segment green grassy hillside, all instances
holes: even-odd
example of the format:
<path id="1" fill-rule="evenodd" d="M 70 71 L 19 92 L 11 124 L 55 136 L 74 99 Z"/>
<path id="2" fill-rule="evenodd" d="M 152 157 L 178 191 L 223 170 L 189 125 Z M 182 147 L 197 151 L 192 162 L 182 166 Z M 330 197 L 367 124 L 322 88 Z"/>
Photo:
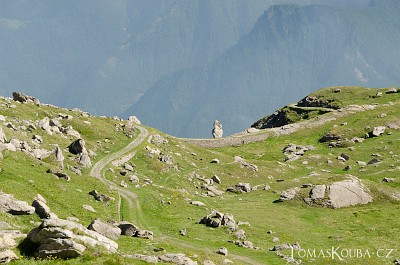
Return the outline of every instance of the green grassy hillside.
<path id="1" fill-rule="evenodd" d="M 217 264 L 223 264 L 226 258 L 237 264 L 287 264 L 271 248 L 277 245 L 297 242 L 303 250 L 325 251 L 333 248 L 345 251 L 342 255 L 331 257 L 303 256 L 304 252 L 294 251 L 294 258 L 308 264 L 391 264 L 400 254 L 397 248 L 399 234 L 398 221 L 400 182 L 397 177 L 400 166 L 399 154 L 400 146 L 399 115 L 400 93 L 386 93 L 388 89 L 367 89 L 355 87 L 340 87 L 340 92 L 335 92 L 336 88 L 321 89 L 308 96 L 336 102 L 340 109 L 306 118 L 297 118 L 303 124 L 289 133 L 283 133 L 277 128 L 257 131 L 256 135 L 265 134 L 265 141 L 215 148 L 197 147 L 196 141 L 173 138 L 154 129 L 137 125 L 132 139 L 126 136 L 126 121 L 88 116 L 78 112 L 43 105 L 21 104 L 8 99 L 0 99 L 0 114 L 5 116 L 5 122 L 0 122 L 8 140 L 15 138 L 30 144 L 33 134 L 43 136 L 41 148 L 52 150 L 56 143 L 63 149 L 65 172 L 72 177 L 70 181 L 56 178 L 45 170 L 59 170 L 53 155 L 41 161 L 22 152 L 1 151 L 4 157 L 0 162 L 0 191 L 14 195 L 18 199 L 31 203 L 37 192 L 44 196 L 48 205 L 60 218 L 75 217 L 86 227 L 95 218 L 118 221 L 124 220 L 154 232 L 154 240 L 120 236 L 118 254 L 106 255 L 93 249 L 77 259 L 40 261 L 24 256 L 14 264 L 148 264 L 123 256 L 131 254 L 160 255 L 167 253 L 182 253 L 201 264 L 210 260 Z M 150 135 L 129 153 L 136 152 L 128 162 L 134 166 L 134 173 L 139 179 L 138 183 L 129 182 L 129 177 L 120 174 L 122 167 L 110 163 L 104 167 L 103 174 L 108 183 L 91 176 L 89 168 L 83 168 L 81 176 L 73 173 L 67 166 L 77 166 L 74 155 L 69 154 L 67 147 L 75 138 L 56 133 L 49 135 L 39 127 L 31 132 L 18 128 L 29 120 L 34 124 L 46 116 L 51 118 L 58 117 L 59 113 L 73 115 L 71 120 L 60 120 L 63 126 L 70 125 L 80 133 L 88 148 L 97 154 L 91 157 L 93 165 L 120 150 L 130 142 L 140 138 L 146 129 Z M 373 203 L 338 209 L 308 206 L 303 200 L 309 193 L 312 185 L 330 184 L 348 178 L 349 174 L 358 178 L 368 187 L 373 198 Z M 232 214 L 236 222 L 248 222 L 237 228 L 245 230 L 246 239 L 260 249 L 252 249 L 240 247 L 231 242 L 238 238 L 225 227 L 211 228 L 197 222 L 213 210 Z M 40 219 L 37 215 L 15 216 L 0 212 L 0 220 L 25 233 L 36 227 Z M 295 161 L 285 162 L 284 146 L 291 144 L 314 147 Z M 245 193 L 229 192 L 225 190 L 239 183 L 248 183 L 252 186 L 269 185 L 269 190 L 260 189 Z M 222 182 L 212 187 L 224 192 L 221 196 L 207 197 L 204 184 L 216 174 Z M 94 189 L 116 199 L 107 204 L 95 201 L 88 192 Z M 276 203 L 281 192 L 294 187 L 300 188 L 293 200 Z M 342 145 L 319 141 L 327 132 L 340 137 Z M 385 132 L 377 137 L 364 138 L 375 126 L 386 126 Z M 258 167 L 256 171 L 235 161 L 235 155 Z M 229 252 L 228 257 L 215 253 L 219 247 L 226 247 Z M 344 163 L 337 159 L 343 152 L 351 158 Z M 191 205 L 189 201 L 202 201 L 205 207 Z M 96 213 L 83 209 L 82 205 L 92 205 Z M 363 165 L 360 160 L 368 164 L 375 157 L 379 163 Z M 345 253 L 362 251 L 362 257 Z M 6 125 L 10 122 L 17 128 L 17 132 Z M 362 142 L 351 141 L 353 137 L 363 138 Z M 181 229 L 186 229 L 186 236 L 179 235 Z M 121 181 L 127 182 L 128 187 L 120 187 Z M 290 256 L 290 249 L 281 252 Z M 386 177 L 392 182 L 381 182 Z M 17 247 L 14 252 L 23 255 Z M 251 133 L 239 137 L 252 137 Z M 217 158 L 220 163 L 210 163 Z M 219 140 L 209 140 L 211 144 Z"/>

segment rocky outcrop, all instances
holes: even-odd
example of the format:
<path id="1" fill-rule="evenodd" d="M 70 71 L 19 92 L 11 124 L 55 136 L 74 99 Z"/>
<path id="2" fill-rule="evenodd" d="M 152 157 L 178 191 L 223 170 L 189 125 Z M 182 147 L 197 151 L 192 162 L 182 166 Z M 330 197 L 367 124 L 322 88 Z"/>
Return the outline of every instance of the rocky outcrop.
<path id="1" fill-rule="evenodd" d="M 217 120 L 215 120 L 213 125 L 213 129 L 212 132 L 213 138 L 222 138 L 223 134 L 222 123 Z"/>
<path id="2" fill-rule="evenodd" d="M 3 193 L 0 192 L 0 211 L 6 212 L 9 213 L 13 215 L 29 215 L 34 213 L 35 212 L 35 208 L 29 205 L 27 202 L 18 200 L 16 199 L 11 195 Z"/>
<path id="3" fill-rule="evenodd" d="M 199 220 L 199 224 L 203 224 L 210 227 L 216 228 L 222 226 L 228 227 L 229 228 L 233 230 L 236 230 L 237 226 L 233 216 L 230 214 L 224 214 L 220 212 L 214 210 L 209 214 Z"/>
<path id="4" fill-rule="evenodd" d="M 283 148 L 283 152 L 285 156 L 285 157 L 284 161 L 287 162 L 295 161 L 296 160 L 303 156 L 305 152 L 312 150 L 314 150 L 316 149 L 312 146 L 311 145 L 307 146 L 302 146 L 294 144 L 290 144 Z"/>
<path id="5" fill-rule="evenodd" d="M 33 103 L 38 104 L 40 103 L 39 100 L 32 96 L 29 96 L 24 94 L 20 92 L 14 92 L 12 93 L 13 97 L 13 100 L 18 102 L 25 103 Z"/>
<path id="6" fill-rule="evenodd" d="M 163 145 L 169 144 L 168 143 L 168 139 L 165 138 L 159 134 L 154 134 L 150 136 L 149 141 L 151 143 L 159 147 Z"/>
<path id="7" fill-rule="evenodd" d="M 235 156 L 234 158 L 234 162 L 239 163 L 242 168 L 247 168 L 253 171 L 254 172 L 258 171 L 258 167 L 257 166 L 246 161 L 245 160 L 245 159 L 239 156 Z"/>
<path id="8" fill-rule="evenodd" d="M 251 191 L 252 189 L 249 183 L 239 183 L 234 186 L 227 189 L 227 191 L 231 192 L 240 193 L 246 193 Z"/>
<path id="9" fill-rule="evenodd" d="M 91 165 L 91 160 L 87 150 L 85 146 L 85 143 L 83 139 L 78 139 L 74 141 L 68 146 L 69 152 L 75 155 L 78 155 L 78 161 L 82 166 L 86 167 L 90 167 Z"/>
<path id="10" fill-rule="evenodd" d="M 85 143 L 83 139 L 78 139 L 74 141 L 68 146 L 68 148 L 69 152 L 75 155 L 81 154 L 82 153 L 86 150 Z"/>
<path id="11" fill-rule="evenodd" d="M 311 189 L 309 197 L 304 199 L 307 204 L 312 205 L 317 205 L 325 207 L 334 208 L 341 208 L 364 204 L 372 202 L 373 198 L 370 193 L 367 187 L 361 183 L 359 179 L 355 177 L 352 177 L 349 179 L 333 183 L 327 186 L 325 185 L 317 185 Z"/>
<path id="12" fill-rule="evenodd" d="M 88 227 L 89 230 L 92 230 L 104 236 L 113 240 L 117 240 L 121 234 L 121 230 L 120 228 L 108 223 L 106 223 L 96 218 L 96 219 L 92 221 L 92 222 Z"/>
<path id="13" fill-rule="evenodd" d="M 28 233 L 28 240 L 38 245 L 37 249 L 34 250 L 34 257 L 44 258 L 53 257 L 64 259 L 74 258 L 82 255 L 87 248 L 103 247 L 105 251 L 112 253 L 116 252 L 118 248 L 118 244 L 104 236 L 94 231 L 87 229 L 82 225 L 71 221 L 53 218 L 49 219 L 44 219 L 39 227 L 35 228 Z"/>
<path id="14" fill-rule="evenodd" d="M 113 198 L 109 197 L 109 196 L 104 194 L 100 194 L 97 190 L 93 190 L 88 193 L 91 195 L 95 198 L 95 200 L 102 202 L 107 202 L 111 200 L 116 200 Z"/>

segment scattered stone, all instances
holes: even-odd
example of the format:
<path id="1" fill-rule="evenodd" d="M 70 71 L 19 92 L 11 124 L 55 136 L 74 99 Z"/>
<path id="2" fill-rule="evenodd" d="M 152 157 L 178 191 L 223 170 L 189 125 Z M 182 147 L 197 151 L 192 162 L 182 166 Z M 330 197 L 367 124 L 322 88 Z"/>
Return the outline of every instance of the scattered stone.
<path id="1" fill-rule="evenodd" d="M 92 195 L 95 199 L 96 200 L 102 202 L 108 202 L 114 198 L 112 198 L 104 194 L 100 194 L 96 191 L 98 190 L 93 190 L 89 192 L 89 195 Z"/>
<path id="2" fill-rule="evenodd" d="M 36 214 L 42 219 L 53 218 L 58 218 L 57 215 L 52 212 L 51 211 L 49 207 L 47 206 L 46 201 L 40 194 L 37 194 L 34 199 L 32 203 L 32 205 L 35 209 Z"/>
<path id="3" fill-rule="evenodd" d="M 224 256 L 228 256 L 228 252 L 227 248 L 223 247 L 219 248 L 216 252 L 216 253 Z"/>
<path id="4" fill-rule="evenodd" d="M 212 178 L 213 181 L 218 184 L 221 184 L 221 179 L 216 175 L 215 174 Z"/>
<path id="5" fill-rule="evenodd" d="M 285 156 L 285 157 L 284 161 L 287 162 L 295 161 L 296 160 L 303 156 L 305 152 L 312 150 L 314 150 L 316 149 L 312 146 L 299 146 L 294 144 L 290 144 L 283 148 L 283 152 Z"/>
<path id="6" fill-rule="evenodd" d="M 161 154 L 159 158 L 160 161 L 170 165 L 175 163 L 174 162 L 174 161 L 171 155 L 169 155 Z"/>
<path id="7" fill-rule="evenodd" d="M 64 157 L 61 149 L 57 144 L 54 152 L 56 157 L 56 161 L 57 161 L 61 169 L 64 169 Z"/>
<path id="8" fill-rule="evenodd" d="M 4 143 L 3 144 L 7 142 L 7 139 L 4 132 L 2 128 L 2 126 L 0 126 L 0 143 Z"/>
<path id="9" fill-rule="evenodd" d="M 92 221 L 92 222 L 88 227 L 89 230 L 95 231 L 100 234 L 104 236 L 113 240 L 117 240 L 121 234 L 121 230 L 120 228 L 104 222 L 97 218 Z"/>
<path id="10" fill-rule="evenodd" d="M 132 259 L 136 259 L 147 262 L 148 263 L 154 264 L 159 262 L 159 258 L 156 256 L 151 256 L 139 254 L 135 254 L 131 255 L 125 255 L 125 257 L 132 258 Z"/>
<path id="11" fill-rule="evenodd" d="M 54 175 L 61 179 L 62 178 L 66 180 L 66 181 L 70 181 L 71 179 L 71 177 L 65 173 L 61 172 L 55 172 Z"/>
<path id="12" fill-rule="evenodd" d="M 44 130 L 50 135 L 54 134 L 53 133 L 51 129 L 50 122 L 50 121 L 49 117 L 44 117 L 43 119 L 38 122 L 38 127 L 39 127 Z"/>
<path id="13" fill-rule="evenodd" d="M 367 163 L 363 161 L 357 161 L 357 164 L 361 166 L 367 166 Z"/>
<path id="14" fill-rule="evenodd" d="M 124 169 L 128 171 L 132 171 L 130 172 L 134 171 L 134 167 L 130 164 L 126 163 L 124 165 Z"/>
<path id="15" fill-rule="evenodd" d="M 187 230 L 186 229 L 182 229 L 181 231 L 180 229 L 180 235 L 185 236 L 186 236 Z"/>
<path id="16" fill-rule="evenodd" d="M 386 94 L 389 94 L 398 93 L 398 90 L 396 88 L 392 87 L 390 88 L 386 91 Z"/>
<path id="17" fill-rule="evenodd" d="M 234 234 L 237 238 L 241 240 L 245 240 L 246 238 L 245 231 L 242 229 L 239 230 L 234 233 Z"/>
<path id="18" fill-rule="evenodd" d="M 385 126 L 376 126 L 378 127 L 374 127 L 372 131 L 368 133 L 368 136 L 371 137 L 377 137 L 381 135 L 385 132 L 386 128 Z"/>
<path id="19" fill-rule="evenodd" d="M 235 156 L 234 158 L 234 162 L 239 163 L 241 167 L 244 167 L 249 169 L 253 171 L 253 172 L 257 172 L 258 171 L 258 167 L 256 165 L 252 164 L 249 163 L 245 161 L 242 157 L 238 156 Z"/>
<path id="20" fill-rule="evenodd" d="M 187 257 L 186 256 L 185 254 L 165 254 L 159 257 L 159 259 L 160 262 L 166 262 L 173 263 L 179 265 L 197 265 L 197 262 L 194 261 Z"/>
<path id="21" fill-rule="evenodd" d="M 219 159 L 215 158 L 209 163 L 214 163 L 219 164 L 220 163 Z"/>
<path id="22" fill-rule="evenodd" d="M 282 202 L 284 201 L 288 201 L 294 199 L 296 197 L 297 193 L 300 189 L 301 188 L 295 187 L 293 188 L 292 188 L 285 190 L 281 192 L 280 197 L 278 201 Z"/>
<path id="23" fill-rule="evenodd" d="M 190 204 L 193 205 L 203 207 L 207 206 L 202 202 L 198 201 L 191 201 Z"/>
<path id="24" fill-rule="evenodd" d="M 374 158 L 367 163 L 369 165 L 376 164 L 380 162 L 377 158 Z"/>
<path id="25" fill-rule="evenodd" d="M 384 177 L 386 178 L 383 178 L 381 182 L 386 182 L 386 183 L 390 182 L 394 182 L 396 180 L 394 178 L 390 178 Z"/>
<path id="26" fill-rule="evenodd" d="M 275 237 L 273 237 L 272 240 L 273 243 L 277 243 L 280 242 L 279 238 Z"/>
<path id="27" fill-rule="evenodd" d="M 95 212 L 94 213 L 96 212 L 94 208 L 92 206 L 88 205 L 83 205 L 83 207 L 86 211 L 87 210 L 91 212 Z"/>
<path id="28" fill-rule="evenodd" d="M 153 239 L 154 233 L 152 231 L 146 230 L 140 230 L 136 232 L 135 237 L 146 239 L 154 240 Z"/>
<path id="29" fill-rule="evenodd" d="M 213 138 L 222 138 L 223 134 L 222 123 L 217 120 L 215 120 L 213 125 L 213 129 L 212 132 Z"/>
<path id="30" fill-rule="evenodd" d="M 26 202 L 15 199 L 12 195 L 0 192 L 0 211 L 1 211 L 14 215 L 29 215 L 34 213 L 35 212 L 35 208 L 31 206 Z"/>
<path id="31" fill-rule="evenodd" d="M 139 183 L 139 179 L 137 175 L 132 175 L 129 177 L 129 181 L 133 182 L 134 183 Z"/>
<path id="32" fill-rule="evenodd" d="M 17 260 L 20 258 L 11 250 L 7 249 L 7 250 L 0 251 L 0 264 L 6 264 L 12 261 Z"/>
<path id="33" fill-rule="evenodd" d="M 123 180 L 121 180 L 120 185 L 122 187 L 127 188 L 128 186 L 128 184 Z"/>
<path id="34" fill-rule="evenodd" d="M 237 184 L 233 187 L 228 188 L 227 191 L 231 192 L 242 193 L 246 193 L 252 191 L 252 189 L 249 183 L 239 183 Z"/>
<path id="35" fill-rule="evenodd" d="M 159 147 L 163 145 L 164 145 L 168 144 L 168 140 L 159 134 L 155 134 L 150 137 L 149 142 L 150 142 L 155 145 Z"/>
<path id="36" fill-rule="evenodd" d="M 322 136 L 319 140 L 320 143 L 335 141 L 337 141 L 341 140 L 341 137 L 337 135 L 329 133 L 326 133 L 326 134 Z"/>
<path id="37" fill-rule="evenodd" d="M 342 153 L 338 158 L 338 160 L 347 161 L 350 159 L 350 156 L 344 153 Z"/>

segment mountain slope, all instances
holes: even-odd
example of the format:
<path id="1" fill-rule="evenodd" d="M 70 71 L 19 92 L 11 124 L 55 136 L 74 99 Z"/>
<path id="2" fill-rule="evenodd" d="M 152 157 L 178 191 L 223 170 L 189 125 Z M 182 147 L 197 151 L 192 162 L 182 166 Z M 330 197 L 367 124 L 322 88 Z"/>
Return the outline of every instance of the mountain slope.
<path id="1" fill-rule="evenodd" d="M 278 128 L 266 129 L 233 137 L 237 143 L 205 148 L 199 147 L 197 139 L 178 139 L 150 128 L 120 120 L 90 116 L 80 111 L 64 109 L 35 102 L 19 103 L 7 98 L 0 98 L 0 127 L 6 138 L 0 136 L 1 163 L 0 178 L 0 198 L 3 192 L 30 203 L 39 192 L 47 201 L 47 205 L 59 218 L 72 220 L 85 227 L 95 218 L 114 224 L 124 221 L 154 232 L 153 239 L 122 235 L 114 241 L 118 244 L 118 253 L 108 255 L 103 248 L 90 248 L 76 258 L 61 260 L 53 257 L 44 261 L 35 259 L 31 256 L 37 246 L 27 243 L 22 234 L 11 249 L 21 257 L 15 264 L 149 264 L 138 260 L 144 257 L 168 260 L 166 254 L 181 253 L 198 264 L 210 263 L 223 264 L 227 258 L 235 264 L 287 264 L 286 260 L 270 249 L 284 248 L 290 245 L 300 245 L 303 250 L 322 251 L 333 248 L 345 251 L 336 260 L 326 256 L 305 256 L 294 250 L 293 258 L 304 263 L 333 264 L 391 264 L 398 256 L 396 250 L 399 234 L 397 226 L 400 195 L 400 182 L 397 176 L 400 166 L 398 151 L 400 147 L 400 125 L 398 115 L 400 108 L 400 94 L 397 89 L 367 89 L 359 87 L 334 87 L 318 90 L 306 97 L 336 104 L 337 109 Z M 359 183 L 371 200 L 337 209 L 324 198 L 314 199 L 309 196 L 324 187 L 333 188 L 350 183 Z M 13 215 L 3 211 L 0 199 L 0 237 L 15 230 L 27 233 L 43 222 L 37 215 Z M 84 140 L 93 165 L 84 167 L 76 160 L 78 156 L 69 152 L 69 146 L 78 136 L 66 132 L 70 125 Z M 52 151 L 48 157 L 37 158 L 28 149 L 54 151 L 56 144 L 65 156 L 63 170 Z M 223 214 L 231 226 L 206 227 L 200 220 L 214 210 L 218 211 L 213 218 L 214 224 L 218 224 L 218 216 Z M 355 246 L 365 252 L 385 251 L 386 255 L 346 256 L 345 252 Z M 94 189 L 116 200 L 98 201 L 88 193 Z M 50 131 L 43 130 L 40 121 L 48 116 L 52 121 Z M 54 172 L 63 172 L 70 176 L 69 180 L 55 177 Z M 215 252 L 223 246 L 229 251 L 226 257 Z M 352 195 L 342 193 L 339 199 L 347 203 Z M 279 251 L 287 258 L 291 256 L 291 248 Z M 213 145 L 227 139 L 207 139 Z M 264 136 L 261 140 L 247 142 L 251 137 Z M 83 205 L 92 206 L 96 212 L 88 211 Z"/>
<path id="2" fill-rule="evenodd" d="M 399 56 L 397 52 L 397 44 L 400 40 L 397 14 L 400 7 L 399 1 L 378 1 L 367 8 L 348 9 L 320 6 L 281 5 L 270 7 L 257 22 L 251 32 L 243 37 L 232 47 L 217 59 L 203 67 L 183 70 L 161 79 L 136 103 L 124 115 L 135 113 L 147 124 L 155 126 L 173 135 L 196 137 L 209 137 L 213 120 L 217 119 L 222 122 L 226 135 L 248 128 L 252 122 L 267 112 L 271 112 L 288 103 L 298 101 L 304 93 L 308 93 L 317 87 L 340 85 L 360 85 L 374 87 L 382 85 L 389 86 L 398 84 Z"/>

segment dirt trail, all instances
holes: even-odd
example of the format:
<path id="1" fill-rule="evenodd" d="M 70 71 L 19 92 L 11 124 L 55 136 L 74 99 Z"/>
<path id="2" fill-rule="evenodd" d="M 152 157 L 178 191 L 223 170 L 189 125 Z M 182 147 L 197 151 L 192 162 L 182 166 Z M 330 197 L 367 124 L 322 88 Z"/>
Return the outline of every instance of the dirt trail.
<path id="1" fill-rule="evenodd" d="M 375 108 L 375 105 L 351 105 L 342 109 L 332 111 L 323 115 L 307 120 L 274 128 L 267 129 L 263 129 L 253 133 L 248 133 L 244 132 L 223 138 L 215 139 L 201 139 L 179 138 L 175 138 L 204 148 L 215 148 L 231 146 L 237 146 L 245 144 L 263 141 L 271 137 L 275 137 L 281 135 L 285 135 L 293 133 L 301 129 L 318 127 L 326 123 L 351 114 L 357 112 L 370 110 Z"/>
<path id="2" fill-rule="evenodd" d="M 135 203 L 137 217 L 140 224 L 143 224 L 144 222 L 140 205 L 137 194 L 122 187 L 104 178 L 104 176 L 102 172 L 105 167 L 113 161 L 119 158 L 132 150 L 142 143 L 149 134 L 148 130 L 140 126 L 135 127 L 141 132 L 136 139 L 135 139 L 125 147 L 118 151 L 108 155 L 97 162 L 92 168 L 90 172 L 90 175 L 98 179 L 103 183 L 107 185 L 113 189 L 118 191 L 119 196 L 119 200 L 123 197 L 128 201 L 129 207 L 131 210 Z M 120 212 L 121 202 L 119 201 L 119 205 L 118 209 Z"/>

